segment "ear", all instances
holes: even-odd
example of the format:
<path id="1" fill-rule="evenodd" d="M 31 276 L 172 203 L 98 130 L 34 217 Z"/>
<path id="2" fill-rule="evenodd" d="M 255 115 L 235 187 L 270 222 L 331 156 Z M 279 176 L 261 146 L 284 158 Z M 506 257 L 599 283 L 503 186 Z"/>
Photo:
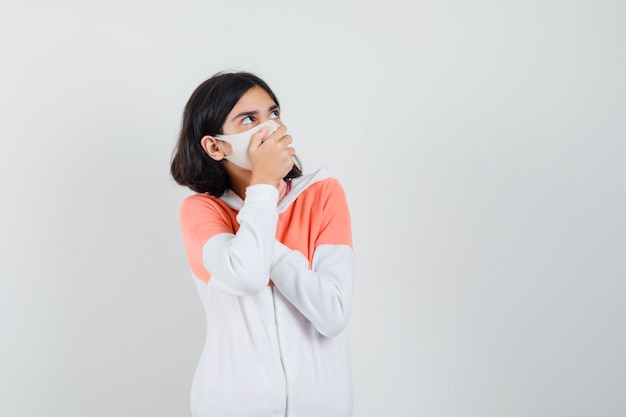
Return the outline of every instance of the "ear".
<path id="1" fill-rule="evenodd" d="M 221 141 L 211 136 L 207 135 L 202 138 L 200 142 L 202 147 L 207 154 L 213 159 L 217 161 L 224 159 L 225 155 L 221 145 Z"/>

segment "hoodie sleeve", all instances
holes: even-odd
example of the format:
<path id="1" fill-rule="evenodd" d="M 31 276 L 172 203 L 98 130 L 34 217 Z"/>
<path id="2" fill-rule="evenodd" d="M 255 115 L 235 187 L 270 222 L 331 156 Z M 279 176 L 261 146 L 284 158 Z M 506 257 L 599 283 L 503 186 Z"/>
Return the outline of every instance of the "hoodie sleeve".
<path id="1" fill-rule="evenodd" d="M 293 250 L 276 240 L 274 260 L 270 273 L 272 281 L 278 290 L 305 316 L 322 335 L 332 337 L 342 332 L 347 325 L 351 307 L 354 273 L 354 262 L 349 211 L 345 194 L 338 181 L 332 180 L 321 197 L 322 211 L 322 226 L 317 237 L 313 257 L 311 262 L 300 252 Z"/>
<path id="2" fill-rule="evenodd" d="M 180 220 L 184 243 L 190 267 L 194 276 L 218 290 L 234 295 L 242 296 L 256 294 L 268 285 L 269 273 L 274 256 L 274 242 L 278 218 L 276 206 L 278 197 L 278 190 L 271 185 L 259 184 L 248 187 L 244 204 L 235 219 L 230 217 L 228 210 L 215 199 L 205 196 L 193 196 L 184 201 L 180 213 Z M 235 231 L 235 223 L 239 223 L 239 228 Z"/>

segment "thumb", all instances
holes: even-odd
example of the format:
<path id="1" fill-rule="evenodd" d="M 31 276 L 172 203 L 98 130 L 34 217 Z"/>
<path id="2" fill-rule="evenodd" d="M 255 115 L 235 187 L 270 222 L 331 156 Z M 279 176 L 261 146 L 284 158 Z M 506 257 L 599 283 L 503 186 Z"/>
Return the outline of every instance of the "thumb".
<path id="1" fill-rule="evenodd" d="M 261 145 L 266 136 L 269 131 L 269 127 L 265 126 L 261 129 L 261 130 L 253 135 L 251 139 L 249 147 L 250 149 L 254 149 Z"/>

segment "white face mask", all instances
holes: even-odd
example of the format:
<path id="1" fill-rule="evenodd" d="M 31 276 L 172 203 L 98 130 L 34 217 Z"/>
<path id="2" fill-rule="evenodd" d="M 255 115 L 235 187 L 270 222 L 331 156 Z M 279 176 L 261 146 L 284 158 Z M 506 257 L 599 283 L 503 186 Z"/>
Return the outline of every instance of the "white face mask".
<path id="1" fill-rule="evenodd" d="M 226 157 L 227 160 L 234 164 L 246 169 L 251 170 L 251 164 L 248 153 L 248 148 L 253 135 L 261 130 L 263 127 L 268 126 L 269 130 L 266 137 L 270 135 L 281 126 L 273 120 L 269 120 L 258 125 L 251 129 L 241 133 L 226 135 L 216 135 L 214 138 L 228 142 L 232 148 L 232 154 Z"/>

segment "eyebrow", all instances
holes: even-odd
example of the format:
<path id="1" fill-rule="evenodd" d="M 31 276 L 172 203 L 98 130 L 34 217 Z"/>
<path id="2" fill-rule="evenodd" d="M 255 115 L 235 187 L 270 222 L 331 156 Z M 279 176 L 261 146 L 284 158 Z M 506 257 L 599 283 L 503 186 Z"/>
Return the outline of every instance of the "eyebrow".
<path id="1" fill-rule="evenodd" d="M 238 114 L 231 119 L 231 121 L 234 121 L 239 118 L 245 116 L 253 116 L 258 114 L 260 112 L 256 111 L 250 111 L 246 112 L 242 112 Z M 279 110 L 279 107 L 276 103 L 268 108 L 268 112 L 273 112 L 271 111 Z"/>

